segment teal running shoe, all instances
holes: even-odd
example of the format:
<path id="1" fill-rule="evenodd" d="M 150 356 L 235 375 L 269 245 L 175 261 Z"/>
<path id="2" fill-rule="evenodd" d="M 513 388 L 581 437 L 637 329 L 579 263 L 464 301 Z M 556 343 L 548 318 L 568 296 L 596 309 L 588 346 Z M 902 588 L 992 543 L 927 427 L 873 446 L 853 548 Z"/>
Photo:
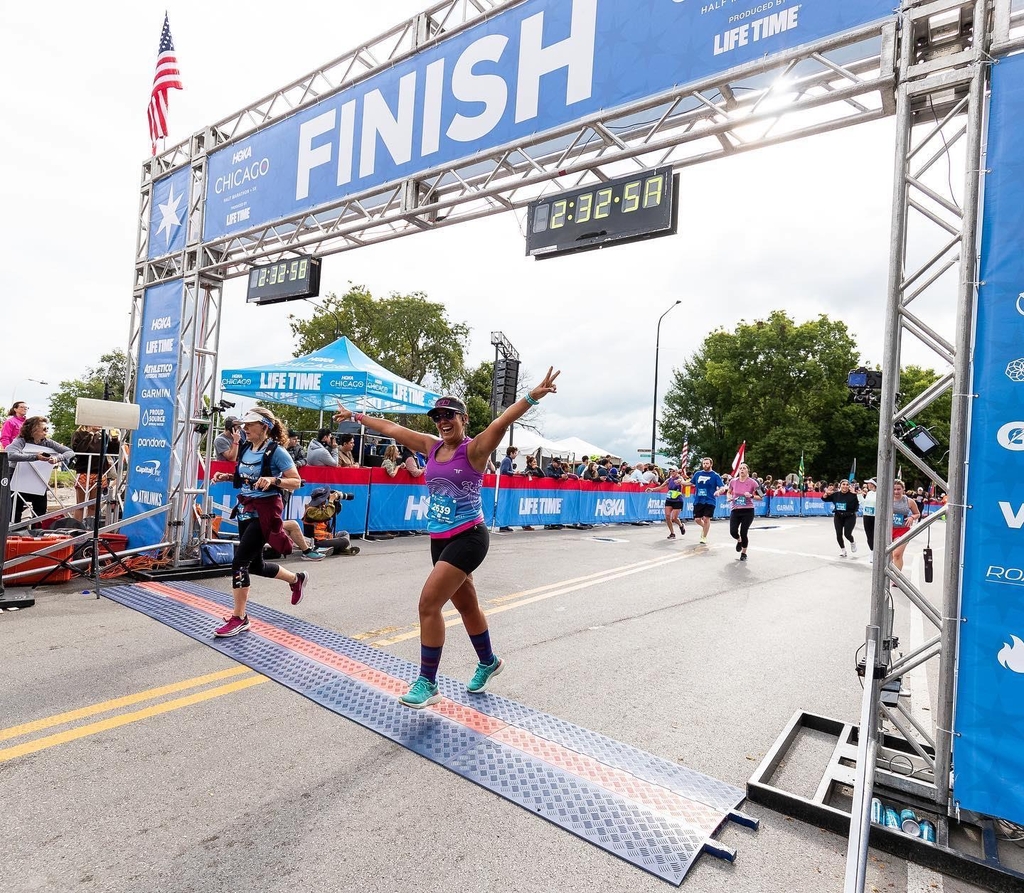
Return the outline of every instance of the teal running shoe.
<path id="1" fill-rule="evenodd" d="M 421 709 L 440 702 L 442 698 L 438 691 L 438 686 L 423 676 L 419 676 L 405 695 L 400 696 L 398 700 L 401 704 L 414 709 Z"/>
<path id="2" fill-rule="evenodd" d="M 490 664 L 479 663 L 473 677 L 467 684 L 467 690 L 472 693 L 477 693 L 484 692 L 490 679 L 500 673 L 504 666 L 503 660 L 495 656 Z"/>

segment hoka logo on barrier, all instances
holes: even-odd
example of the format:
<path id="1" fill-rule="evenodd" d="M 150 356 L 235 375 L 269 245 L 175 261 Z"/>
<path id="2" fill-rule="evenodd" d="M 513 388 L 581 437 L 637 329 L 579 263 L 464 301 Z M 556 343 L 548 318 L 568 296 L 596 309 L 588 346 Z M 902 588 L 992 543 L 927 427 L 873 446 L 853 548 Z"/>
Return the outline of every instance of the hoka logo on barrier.
<path id="1" fill-rule="evenodd" d="M 418 520 L 423 520 L 426 516 L 428 510 L 429 500 L 428 496 L 419 497 L 411 496 L 407 499 L 404 518 L 408 521 L 413 519 L 414 517 Z"/>
<path id="2" fill-rule="evenodd" d="M 621 499 L 606 498 L 597 500 L 595 508 L 595 515 L 600 516 L 609 517 L 622 516 L 626 516 L 626 509 L 625 500 Z"/>

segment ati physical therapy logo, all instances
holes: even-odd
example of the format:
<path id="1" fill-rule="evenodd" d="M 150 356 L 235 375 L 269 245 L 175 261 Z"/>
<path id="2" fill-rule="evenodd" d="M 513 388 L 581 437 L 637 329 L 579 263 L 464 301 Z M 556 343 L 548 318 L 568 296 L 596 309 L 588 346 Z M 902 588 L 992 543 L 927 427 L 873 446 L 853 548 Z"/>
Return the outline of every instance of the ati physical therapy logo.
<path id="1" fill-rule="evenodd" d="M 1010 670 L 1015 673 L 1024 674 L 1024 641 L 1014 635 L 1010 635 L 1011 643 L 1004 643 L 997 655 L 997 659 L 1003 667 Z"/>
<path id="2" fill-rule="evenodd" d="M 1013 451 L 1024 451 L 1024 421 L 1013 421 L 1005 424 L 999 429 L 996 436 L 999 444 L 1005 449 Z"/>

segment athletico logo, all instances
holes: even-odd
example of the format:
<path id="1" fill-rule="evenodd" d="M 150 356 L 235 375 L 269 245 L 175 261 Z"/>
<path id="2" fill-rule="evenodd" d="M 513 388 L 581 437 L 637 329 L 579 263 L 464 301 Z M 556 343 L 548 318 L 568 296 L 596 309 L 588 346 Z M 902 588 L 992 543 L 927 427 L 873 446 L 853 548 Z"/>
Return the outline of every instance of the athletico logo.
<path id="1" fill-rule="evenodd" d="M 1017 673 L 1024 674 L 1024 641 L 1014 635 L 1010 635 L 1013 644 L 1004 642 L 1002 649 L 998 653 L 997 658 L 1000 664 L 1005 668 Z"/>
<path id="2" fill-rule="evenodd" d="M 1014 451 L 1024 451 L 1024 421 L 1013 421 L 1002 426 L 997 433 L 997 440 L 1003 448 Z"/>

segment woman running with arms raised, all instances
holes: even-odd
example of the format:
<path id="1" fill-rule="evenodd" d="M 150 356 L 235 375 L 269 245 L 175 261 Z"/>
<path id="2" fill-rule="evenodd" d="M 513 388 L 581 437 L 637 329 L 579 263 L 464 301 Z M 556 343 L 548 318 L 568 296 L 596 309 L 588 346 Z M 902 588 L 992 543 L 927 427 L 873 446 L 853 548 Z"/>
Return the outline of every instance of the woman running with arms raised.
<path id="1" fill-rule="evenodd" d="M 443 608 L 450 600 L 459 613 L 480 660 L 475 673 L 467 685 L 469 692 L 483 692 L 491 677 L 501 672 L 504 662 L 492 652 L 487 620 L 479 605 L 472 574 L 484 560 L 490 542 L 481 504 L 480 489 L 489 454 L 496 449 L 508 428 L 543 397 L 557 391 L 555 381 L 560 373 L 551 367 L 544 379 L 474 438 L 467 437 L 468 414 L 465 404 L 455 397 L 441 397 L 428 414 L 437 427 L 438 437 L 412 430 L 386 420 L 355 413 L 343 407 L 333 416 L 336 423 L 353 419 L 371 430 L 392 438 L 404 446 L 428 456 L 425 477 L 429 492 L 428 525 L 434 566 L 420 594 L 421 672 L 407 693 L 399 698 L 401 704 L 418 709 L 440 702 L 436 678 L 445 638 Z"/>

